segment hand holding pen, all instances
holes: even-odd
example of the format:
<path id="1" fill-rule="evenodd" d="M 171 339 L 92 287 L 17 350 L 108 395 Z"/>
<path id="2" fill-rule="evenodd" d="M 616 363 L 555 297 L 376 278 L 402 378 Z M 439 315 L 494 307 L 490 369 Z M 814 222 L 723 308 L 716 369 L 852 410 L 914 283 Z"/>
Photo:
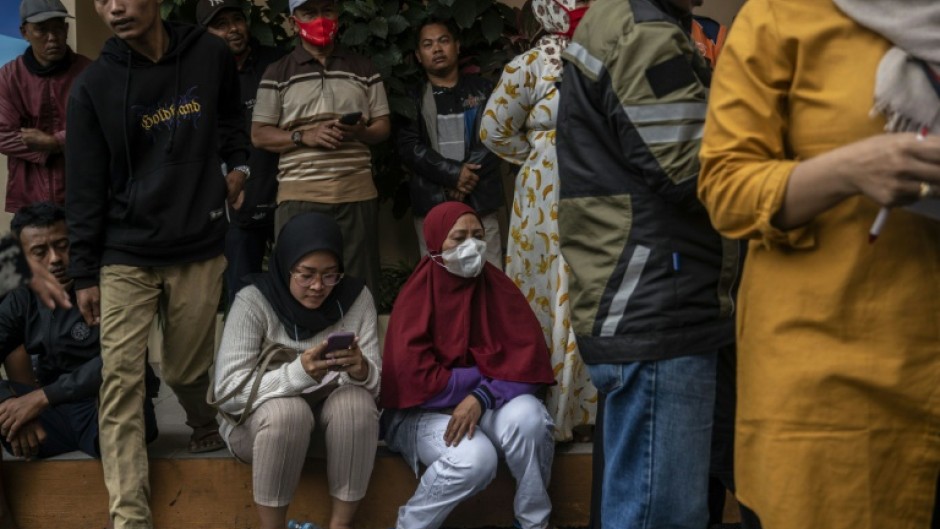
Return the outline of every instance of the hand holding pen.
<path id="1" fill-rule="evenodd" d="M 880 209 L 869 231 L 868 238 L 869 244 L 874 243 L 879 236 L 889 216 L 890 208 L 885 206 Z M 934 192 L 930 183 L 921 181 L 918 195 L 920 200 L 933 196 Z M 928 127 L 924 126 L 917 132 L 916 141 L 923 141 L 926 137 L 928 133 Z"/>

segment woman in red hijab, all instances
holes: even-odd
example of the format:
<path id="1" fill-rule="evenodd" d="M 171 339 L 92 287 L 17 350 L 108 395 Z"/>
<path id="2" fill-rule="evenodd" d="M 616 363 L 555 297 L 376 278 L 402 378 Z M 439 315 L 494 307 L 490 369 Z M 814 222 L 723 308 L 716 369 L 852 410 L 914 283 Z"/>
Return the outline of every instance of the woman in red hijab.
<path id="1" fill-rule="evenodd" d="M 480 219 L 471 207 L 457 202 L 446 202 L 430 210 L 423 227 L 430 255 L 423 257 L 394 304 L 385 341 L 381 397 L 387 445 L 403 455 L 416 472 L 420 460 L 427 468 L 413 497 L 399 510 L 398 529 L 438 528 L 457 504 L 484 489 L 495 475 L 497 460 L 504 457 L 518 485 L 514 504 L 517 526 L 526 529 L 547 528 L 551 509 L 547 490 L 554 451 L 553 422 L 536 394 L 554 380 L 542 330 L 522 293 L 503 272 L 484 261 L 484 232 Z"/>

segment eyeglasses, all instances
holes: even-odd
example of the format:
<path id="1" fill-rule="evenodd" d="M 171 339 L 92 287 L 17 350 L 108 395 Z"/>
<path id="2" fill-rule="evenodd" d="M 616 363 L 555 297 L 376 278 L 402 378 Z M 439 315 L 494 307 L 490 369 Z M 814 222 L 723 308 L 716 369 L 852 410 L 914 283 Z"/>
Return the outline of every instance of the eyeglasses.
<path id="1" fill-rule="evenodd" d="M 290 273 L 291 275 L 300 287 L 305 288 L 309 287 L 319 278 L 324 286 L 334 286 L 340 282 L 344 275 L 343 273 L 335 273 L 337 272 L 323 274 L 316 272 L 294 271 Z"/>

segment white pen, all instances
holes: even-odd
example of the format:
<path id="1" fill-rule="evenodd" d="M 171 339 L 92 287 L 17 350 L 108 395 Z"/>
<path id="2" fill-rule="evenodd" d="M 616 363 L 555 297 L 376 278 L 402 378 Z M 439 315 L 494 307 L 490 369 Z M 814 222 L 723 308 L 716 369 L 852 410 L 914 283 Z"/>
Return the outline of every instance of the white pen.
<path id="1" fill-rule="evenodd" d="M 879 236 L 888 218 L 891 209 L 887 207 L 882 207 L 880 210 L 869 231 L 868 238 L 869 244 L 874 243 Z M 924 125 L 918 132 L 916 138 L 917 141 L 922 141 L 925 139 L 929 129 Z"/>

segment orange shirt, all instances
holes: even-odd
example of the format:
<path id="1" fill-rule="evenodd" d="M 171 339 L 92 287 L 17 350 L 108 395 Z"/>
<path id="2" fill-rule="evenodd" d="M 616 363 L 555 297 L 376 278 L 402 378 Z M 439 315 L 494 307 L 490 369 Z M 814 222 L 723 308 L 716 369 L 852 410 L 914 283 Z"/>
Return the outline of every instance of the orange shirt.
<path id="1" fill-rule="evenodd" d="M 728 32 L 727 27 L 718 23 L 713 21 L 719 28 L 715 39 L 710 38 L 707 34 L 701 22 L 698 18 L 694 18 L 692 24 L 691 36 L 701 54 L 709 61 L 710 65 L 714 68 L 718 57 L 723 46 Z"/>

